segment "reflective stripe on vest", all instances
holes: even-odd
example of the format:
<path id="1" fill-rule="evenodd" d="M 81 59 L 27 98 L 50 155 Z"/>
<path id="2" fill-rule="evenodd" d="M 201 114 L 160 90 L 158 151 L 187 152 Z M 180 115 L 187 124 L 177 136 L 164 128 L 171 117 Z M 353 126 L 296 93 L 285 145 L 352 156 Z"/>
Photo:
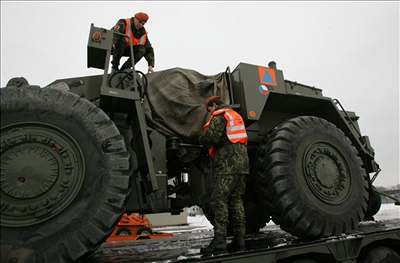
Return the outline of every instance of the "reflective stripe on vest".
<path id="1" fill-rule="evenodd" d="M 231 109 L 226 108 L 220 109 L 213 112 L 210 118 L 207 122 L 203 127 L 206 132 L 213 118 L 223 113 L 226 120 L 226 134 L 230 142 L 235 144 L 240 143 L 247 145 L 247 141 L 248 139 L 243 119 L 238 113 Z M 209 157 L 214 157 L 216 153 L 216 148 L 213 146 L 208 149 Z"/>
<path id="2" fill-rule="evenodd" d="M 130 37 L 132 45 L 134 46 L 141 45 L 145 45 L 147 40 L 147 32 L 144 33 L 140 38 L 136 38 L 132 32 L 132 30 L 129 31 L 129 29 L 132 27 L 128 26 L 130 22 L 130 21 L 129 17 L 128 19 L 125 19 L 125 35 L 127 35 Z M 127 37 L 125 37 L 125 42 L 126 40 L 127 45 L 129 45 L 129 38 Z"/>

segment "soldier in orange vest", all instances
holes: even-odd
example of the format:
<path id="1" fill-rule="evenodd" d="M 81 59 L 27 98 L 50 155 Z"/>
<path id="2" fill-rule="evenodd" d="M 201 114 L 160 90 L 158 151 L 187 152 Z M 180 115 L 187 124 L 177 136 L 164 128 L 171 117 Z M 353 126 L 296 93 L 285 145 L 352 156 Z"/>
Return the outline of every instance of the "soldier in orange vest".
<path id="1" fill-rule="evenodd" d="M 204 134 L 199 138 L 199 142 L 209 147 L 208 152 L 213 161 L 214 178 L 215 182 L 210 202 L 212 216 L 211 220 L 214 227 L 214 238 L 208 247 L 201 250 L 202 254 L 214 254 L 226 252 L 226 239 L 228 220 L 230 217 L 234 236 L 233 245 L 233 249 L 237 251 L 244 250 L 245 246 L 244 242 L 245 230 L 245 214 L 243 204 L 243 196 L 245 192 L 246 177 L 249 172 L 249 161 L 247 151 L 247 135 L 244 122 L 240 114 L 235 111 L 224 104 L 218 96 L 212 96 L 207 99 L 206 106 L 211 115 L 207 123 L 203 126 Z"/>
<path id="2" fill-rule="evenodd" d="M 154 51 L 152 46 L 148 38 L 147 32 L 144 27 L 145 23 L 148 21 L 149 17 L 146 13 L 140 12 L 136 13 L 134 17 L 125 19 L 120 19 L 117 24 L 113 28 L 113 30 L 126 35 L 128 35 L 131 37 L 124 37 L 120 35 L 114 34 L 114 38 L 112 54 L 113 54 L 112 67 L 113 71 L 118 71 L 118 67 L 122 56 L 129 56 L 128 60 L 122 65 L 121 70 L 129 68 L 132 66 L 130 55 L 130 43 L 132 44 L 134 52 L 134 56 L 135 64 L 143 57 L 147 60 L 148 64 L 148 73 L 152 73 L 154 66 Z"/>

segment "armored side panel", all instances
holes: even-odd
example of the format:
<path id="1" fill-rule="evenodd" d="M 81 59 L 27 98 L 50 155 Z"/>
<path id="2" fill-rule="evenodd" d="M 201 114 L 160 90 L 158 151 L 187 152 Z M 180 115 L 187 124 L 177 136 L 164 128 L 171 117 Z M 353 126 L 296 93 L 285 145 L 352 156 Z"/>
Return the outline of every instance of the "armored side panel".
<path id="1" fill-rule="evenodd" d="M 240 104 L 240 112 L 245 119 L 251 121 L 259 120 L 269 96 L 272 93 L 281 94 L 298 95 L 310 97 L 322 97 L 322 90 L 297 83 L 284 80 L 283 74 L 281 70 L 277 69 L 274 62 L 271 62 L 268 67 L 254 65 L 245 63 L 241 63 L 236 67 L 232 73 L 233 94 L 235 104 Z"/>
<path id="2" fill-rule="evenodd" d="M 279 90 L 276 71 L 273 69 L 266 68 L 244 63 L 240 63 L 232 72 L 232 77 L 234 104 L 240 104 L 240 112 L 243 117 L 248 120 L 257 120 L 259 119 L 265 104 L 269 91 L 273 87 L 277 90 Z M 269 83 L 260 83 L 260 78 L 258 68 L 265 71 L 268 76 L 264 79 Z"/>

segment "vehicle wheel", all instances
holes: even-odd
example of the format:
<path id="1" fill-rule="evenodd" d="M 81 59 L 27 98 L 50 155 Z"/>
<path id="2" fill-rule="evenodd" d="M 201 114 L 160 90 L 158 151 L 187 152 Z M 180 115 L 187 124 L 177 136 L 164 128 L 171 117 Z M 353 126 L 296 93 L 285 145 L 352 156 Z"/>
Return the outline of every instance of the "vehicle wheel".
<path id="1" fill-rule="evenodd" d="M 355 148 L 341 130 L 331 123 L 321 118 L 306 116 L 291 119 L 277 126 L 270 134 L 264 144 L 260 146 L 257 155 L 257 177 L 259 188 L 265 199 L 272 199 L 273 213 L 278 217 L 281 228 L 294 235 L 305 238 L 314 238 L 351 232 L 363 218 L 367 207 L 368 191 L 368 185 L 367 176 L 362 166 L 362 161 L 358 156 Z"/>
<path id="2" fill-rule="evenodd" d="M 382 246 L 371 249 L 371 250 L 368 251 L 361 262 L 362 263 L 389 263 L 400 262 L 400 256 L 397 252 L 392 249 L 388 247 Z"/>
<path id="3" fill-rule="evenodd" d="M 104 112 L 85 99 L 74 94 L 51 89 L 31 88 L 0 88 L 1 104 L 1 195 L 1 246 L 15 251 L 26 249 L 33 251 L 29 262 L 58 262 L 75 261 L 93 250 L 110 234 L 121 215 L 129 187 L 129 158 L 124 141 L 117 128 Z"/>
<path id="4" fill-rule="evenodd" d="M 372 187 L 369 192 L 369 196 L 368 205 L 364 220 L 373 220 L 373 216 L 378 212 L 381 206 L 381 198 L 380 194 L 376 191 L 375 187 Z"/>

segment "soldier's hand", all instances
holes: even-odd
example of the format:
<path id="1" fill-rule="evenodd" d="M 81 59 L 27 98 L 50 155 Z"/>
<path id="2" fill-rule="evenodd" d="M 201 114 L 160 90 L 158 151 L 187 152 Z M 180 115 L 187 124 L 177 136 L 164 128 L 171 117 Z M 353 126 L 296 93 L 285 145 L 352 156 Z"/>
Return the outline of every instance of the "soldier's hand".
<path id="1" fill-rule="evenodd" d="M 154 71 L 153 66 L 148 66 L 148 73 L 153 73 Z"/>

